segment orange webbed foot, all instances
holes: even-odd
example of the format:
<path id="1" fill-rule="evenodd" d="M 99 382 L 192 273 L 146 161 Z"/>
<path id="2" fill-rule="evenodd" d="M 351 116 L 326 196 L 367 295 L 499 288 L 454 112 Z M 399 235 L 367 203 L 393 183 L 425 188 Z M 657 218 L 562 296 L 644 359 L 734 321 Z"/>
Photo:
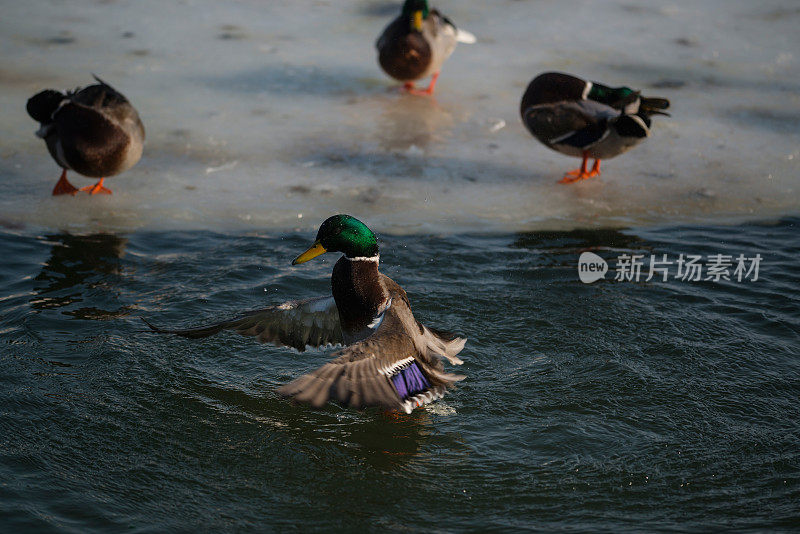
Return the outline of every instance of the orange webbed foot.
<path id="1" fill-rule="evenodd" d="M 437 72 L 432 75 L 431 81 L 428 87 L 424 89 L 416 89 L 413 82 L 408 82 L 404 83 L 402 90 L 403 91 L 416 96 L 429 96 L 433 94 L 435 87 L 437 81 L 439 76 L 439 72 Z"/>
<path id="2" fill-rule="evenodd" d="M 429 96 L 433 94 L 433 91 L 429 89 L 419 89 L 413 88 L 415 89 L 409 89 L 405 91 L 409 94 L 417 96 Z"/>
<path id="3" fill-rule="evenodd" d="M 572 183 L 589 178 L 590 177 L 589 173 L 583 173 L 579 171 L 570 171 L 563 176 L 559 183 L 566 184 Z"/>
<path id="4" fill-rule="evenodd" d="M 414 94 L 418 91 L 415 87 L 415 84 L 412 82 L 406 82 L 401 86 L 396 89 L 402 94 Z"/>
<path id="5" fill-rule="evenodd" d="M 84 191 L 89 193 L 90 195 L 101 194 L 112 194 L 111 190 L 103 186 L 104 178 L 101 178 L 97 183 L 93 185 L 80 188 L 80 191 Z"/>
<path id="6" fill-rule="evenodd" d="M 64 169 L 59 180 L 52 191 L 52 195 L 54 196 L 66 194 L 75 195 L 79 190 L 72 185 L 67 179 L 66 174 L 66 169 Z"/>
<path id="7" fill-rule="evenodd" d="M 572 183 L 594 177 L 600 175 L 600 159 L 596 160 L 591 170 L 587 169 L 586 162 L 586 158 L 581 167 L 572 171 L 567 172 L 559 182 L 565 184 Z"/>
<path id="8" fill-rule="evenodd" d="M 590 178 L 599 175 L 599 172 L 587 171 L 582 171 L 578 169 L 573 171 L 567 172 L 564 176 L 559 182 L 565 184 L 572 183 Z"/>

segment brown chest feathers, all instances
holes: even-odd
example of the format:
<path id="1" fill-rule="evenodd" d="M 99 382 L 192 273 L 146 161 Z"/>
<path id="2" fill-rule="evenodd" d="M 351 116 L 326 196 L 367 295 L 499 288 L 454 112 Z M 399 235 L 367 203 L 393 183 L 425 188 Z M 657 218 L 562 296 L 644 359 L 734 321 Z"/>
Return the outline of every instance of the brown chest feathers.
<path id="1" fill-rule="evenodd" d="M 377 261 L 363 260 L 351 260 L 343 256 L 335 264 L 331 278 L 332 292 L 339 312 L 341 325 L 344 332 L 359 332 L 368 326 L 382 308 L 387 297 L 386 292 L 381 283 Z"/>
<path id="2" fill-rule="evenodd" d="M 387 28 L 381 39 L 379 49 L 379 63 L 386 73 L 399 81 L 412 81 L 421 77 L 426 71 L 431 63 L 432 55 L 431 47 L 421 33 L 407 30 L 408 21 L 403 19 L 397 19 Z"/>

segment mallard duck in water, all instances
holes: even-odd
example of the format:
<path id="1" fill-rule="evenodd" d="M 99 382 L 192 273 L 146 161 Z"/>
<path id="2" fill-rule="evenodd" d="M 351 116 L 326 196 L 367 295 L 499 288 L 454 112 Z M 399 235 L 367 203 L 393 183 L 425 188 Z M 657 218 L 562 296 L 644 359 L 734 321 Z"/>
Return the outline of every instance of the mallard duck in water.
<path id="1" fill-rule="evenodd" d="M 357 409 L 373 406 L 407 412 L 442 397 L 447 389 L 465 377 L 444 372 L 442 358 L 459 365 L 463 362 L 457 357 L 467 340 L 423 325 L 414 318 L 406 293 L 397 283 L 378 271 L 379 251 L 376 237 L 362 222 L 349 215 L 336 215 L 323 222 L 312 246 L 293 261 L 293 265 L 304 263 L 326 252 L 343 252 L 342 256 L 334 266 L 331 278 L 332 296 L 290 302 L 247 313 L 239 317 L 209 326 L 179 330 L 164 330 L 147 323 L 154 331 L 192 338 L 208 337 L 228 328 L 242 335 L 255 336 L 259 341 L 292 347 L 302 352 L 307 346 L 346 345 L 344 349 L 334 354 L 332 361 L 280 388 L 278 393 L 318 408 L 331 401 Z"/>
<path id="2" fill-rule="evenodd" d="M 545 145 L 563 154 L 584 158 L 581 167 L 565 174 L 560 183 L 570 183 L 600 174 L 600 160 L 614 157 L 627 151 L 643 141 L 650 134 L 651 114 L 669 115 L 663 111 L 669 107 L 669 101 L 662 98 L 642 97 L 639 92 L 626 87 L 611 88 L 595 82 L 586 81 L 568 74 L 552 72 L 541 74 L 531 81 L 522 98 L 520 109 L 523 122 L 532 135 Z M 590 171 L 586 165 L 590 157 L 596 159 Z"/>
<path id="3" fill-rule="evenodd" d="M 61 176 L 53 191 L 52 195 L 73 194 L 80 192 L 112 194 L 103 184 L 105 177 L 113 176 L 131 168 L 138 162 L 142 154 L 145 135 L 144 128 L 136 110 L 122 94 L 95 76 L 96 84 L 65 93 L 50 89 L 38 93 L 29 99 L 26 106 L 28 114 L 42 125 L 35 135 L 44 139 L 51 156 L 63 169 Z M 78 189 L 67 180 L 68 169 L 88 177 L 100 178 L 96 184 Z"/>
<path id="4" fill-rule="evenodd" d="M 420 95 L 429 95 L 433 93 L 442 64 L 453 52 L 458 42 L 473 43 L 477 40 L 471 33 L 456 28 L 452 22 L 435 9 L 430 9 L 426 0 L 405 0 L 401 14 L 386 27 L 376 43 L 379 54 L 379 62 L 384 71 L 394 78 L 404 83 L 404 88 L 410 93 Z M 423 90 L 416 90 L 414 82 L 431 76 L 430 86 Z"/>

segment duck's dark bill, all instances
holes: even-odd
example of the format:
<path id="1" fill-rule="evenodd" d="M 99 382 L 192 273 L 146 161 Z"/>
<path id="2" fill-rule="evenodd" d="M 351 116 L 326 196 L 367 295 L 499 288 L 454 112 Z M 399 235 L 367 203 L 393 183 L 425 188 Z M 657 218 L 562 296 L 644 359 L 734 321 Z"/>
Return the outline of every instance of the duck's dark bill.
<path id="1" fill-rule="evenodd" d="M 323 247 L 319 241 L 315 241 L 313 245 L 303 253 L 296 258 L 292 261 L 292 265 L 300 264 L 308 261 L 328 251 Z"/>

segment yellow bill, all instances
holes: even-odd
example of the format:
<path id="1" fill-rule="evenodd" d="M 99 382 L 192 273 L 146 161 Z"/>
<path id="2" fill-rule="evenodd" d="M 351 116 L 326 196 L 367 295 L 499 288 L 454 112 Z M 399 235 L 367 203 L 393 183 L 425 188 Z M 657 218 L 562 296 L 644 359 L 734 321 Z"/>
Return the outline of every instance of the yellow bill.
<path id="1" fill-rule="evenodd" d="M 423 12 L 418 10 L 413 13 L 413 29 L 417 31 L 421 31 L 422 28 Z"/>
<path id="2" fill-rule="evenodd" d="M 323 246 L 319 241 L 315 241 L 307 250 L 292 261 L 292 265 L 304 263 L 328 251 Z"/>

